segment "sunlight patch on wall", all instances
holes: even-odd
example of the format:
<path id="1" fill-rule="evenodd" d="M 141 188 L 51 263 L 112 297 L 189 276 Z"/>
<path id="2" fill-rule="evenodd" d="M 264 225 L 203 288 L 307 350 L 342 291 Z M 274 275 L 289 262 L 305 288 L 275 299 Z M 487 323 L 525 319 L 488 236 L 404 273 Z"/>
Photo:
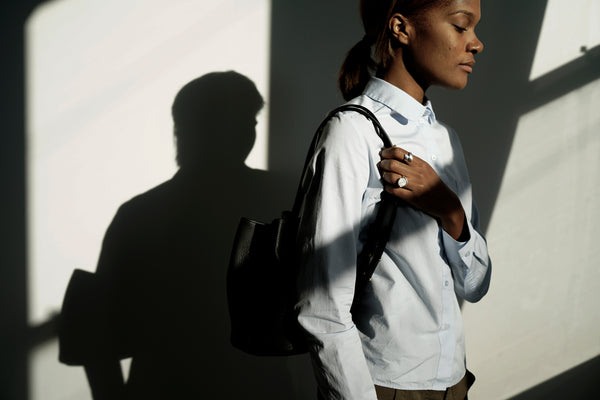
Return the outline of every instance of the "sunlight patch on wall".
<path id="1" fill-rule="evenodd" d="M 598 302 L 600 290 L 599 247 L 596 240 L 600 235 L 600 209 L 597 202 L 600 197 L 600 113 L 600 79 L 520 117 L 504 176 L 487 234 L 494 267 L 490 291 L 480 304 L 464 306 L 466 331 L 478 333 L 467 337 L 469 364 L 485 385 L 474 385 L 473 398 L 506 399 L 600 354 L 600 316 Z"/>
<path id="2" fill-rule="evenodd" d="M 585 54 L 586 50 L 600 45 L 600 1 L 596 0 L 548 0 L 542 27 L 529 79 L 531 81 Z"/>

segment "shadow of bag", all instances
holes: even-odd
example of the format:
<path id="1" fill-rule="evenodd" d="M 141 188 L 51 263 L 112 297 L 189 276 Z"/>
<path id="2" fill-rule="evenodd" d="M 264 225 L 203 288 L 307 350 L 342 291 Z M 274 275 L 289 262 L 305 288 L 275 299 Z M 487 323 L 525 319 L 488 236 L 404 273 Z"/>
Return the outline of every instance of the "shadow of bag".
<path id="1" fill-rule="evenodd" d="M 304 331 L 297 321 L 295 279 L 297 270 L 295 244 L 300 214 L 307 189 L 305 179 L 306 171 L 324 127 L 331 117 L 342 111 L 358 111 L 372 122 L 376 132 L 382 140 L 384 147 L 392 147 L 390 139 L 373 114 L 362 106 L 347 104 L 332 111 L 321 123 L 314 136 L 307 155 L 292 211 L 284 211 L 281 217 L 268 224 L 245 218 L 240 220 L 233 243 L 227 276 L 227 294 L 231 325 L 231 342 L 233 346 L 247 353 L 260 356 L 284 356 L 305 353 L 307 349 Z M 395 216 L 397 204 L 395 198 L 383 191 L 377 215 L 367 235 L 367 241 L 357 259 L 357 278 L 353 305 L 357 303 L 369 281 L 385 248 Z"/>
<path id="2" fill-rule="evenodd" d="M 99 360 L 129 358 L 131 354 L 126 343 L 121 337 L 122 333 L 117 330 L 110 322 L 110 308 L 107 301 L 107 297 L 97 274 L 76 268 L 70 278 L 63 300 L 59 322 L 59 362 L 69 365 L 88 365 Z"/>

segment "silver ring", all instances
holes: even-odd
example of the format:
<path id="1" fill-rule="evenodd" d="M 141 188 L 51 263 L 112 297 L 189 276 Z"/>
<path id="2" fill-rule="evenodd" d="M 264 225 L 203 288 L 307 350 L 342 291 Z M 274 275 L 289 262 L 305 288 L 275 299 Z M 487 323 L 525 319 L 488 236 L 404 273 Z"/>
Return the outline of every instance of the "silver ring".
<path id="1" fill-rule="evenodd" d="M 404 161 L 409 162 L 409 163 L 413 161 L 413 154 L 410 152 L 409 152 L 404 155 Z"/>
<path id="2" fill-rule="evenodd" d="M 408 182 L 407 178 L 403 176 L 402 176 L 396 181 L 396 185 L 400 188 L 402 188 L 406 186 Z"/>

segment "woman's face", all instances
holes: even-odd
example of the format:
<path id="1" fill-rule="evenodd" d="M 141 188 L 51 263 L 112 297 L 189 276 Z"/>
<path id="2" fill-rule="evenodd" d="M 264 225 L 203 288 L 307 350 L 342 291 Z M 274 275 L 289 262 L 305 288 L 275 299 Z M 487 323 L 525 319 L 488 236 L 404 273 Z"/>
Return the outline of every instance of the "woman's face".
<path id="1" fill-rule="evenodd" d="M 468 76 L 472 71 L 474 63 L 474 55 L 483 50 L 483 45 L 476 36 L 474 29 L 481 17 L 480 0 L 452 0 L 446 6 L 435 7 L 408 21 L 412 27 L 409 45 L 404 49 L 403 56 L 405 66 L 421 87 L 426 88 L 431 85 L 457 89 L 461 89 L 466 85 Z"/>

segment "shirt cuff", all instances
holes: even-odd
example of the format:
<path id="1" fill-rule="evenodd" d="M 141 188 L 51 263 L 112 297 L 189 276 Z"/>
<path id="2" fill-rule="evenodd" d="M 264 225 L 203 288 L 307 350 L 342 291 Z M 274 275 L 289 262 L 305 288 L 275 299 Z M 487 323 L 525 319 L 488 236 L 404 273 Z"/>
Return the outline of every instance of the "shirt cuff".
<path id="1" fill-rule="evenodd" d="M 469 221 L 467 220 L 467 227 L 469 230 L 470 236 L 468 240 L 464 242 L 460 242 L 456 240 L 445 231 L 442 229 L 442 241 L 446 256 L 451 266 L 460 266 L 464 268 L 471 264 L 473 258 L 474 242 L 474 235 L 475 231 Z"/>

